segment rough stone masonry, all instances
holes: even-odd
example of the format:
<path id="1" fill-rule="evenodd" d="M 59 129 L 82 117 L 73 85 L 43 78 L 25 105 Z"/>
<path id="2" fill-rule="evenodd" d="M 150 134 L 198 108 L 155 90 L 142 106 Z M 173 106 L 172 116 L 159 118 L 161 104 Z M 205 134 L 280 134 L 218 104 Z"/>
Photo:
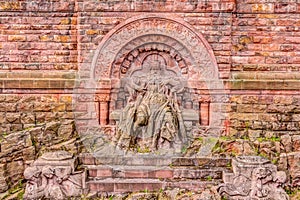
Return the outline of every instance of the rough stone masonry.
<path id="1" fill-rule="evenodd" d="M 290 191 L 299 186 L 300 134 L 300 2 L 295 0 L 175 0 L 137 1 L 82 0 L 14 1 L 0 1 L 0 171 L 0 192 L 14 191 L 22 182 L 24 169 L 45 151 L 64 150 L 77 154 L 85 151 L 78 133 L 84 132 L 90 126 L 96 130 L 100 124 L 110 136 L 115 134 L 112 127 L 117 120 L 109 115 L 118 108 L 120 81 L 130 69 L 126 61 L 137 66 L 140 62 L 132 60 L 127 51 L 134 55 L 135 44 L 140 48 L 137 58 L 146 56 L 149 50 L 165 58 L 167 52 L 171 55 L 169 65 L 178 67 L 191 86 L 190 99 L 183 99 L 182 106 L 187 109 L 190 104 L 198 113 L 201 126 L 184 153 L 188 156 L 201 152 L 205 138 L 201 136 L 217 132 L 217 136 L 210 150 L 209 156 L 221 156 L 258 155 L 266 158 L 287 174 Z M 134 33 L 135 27 L 127 26 L 132 22 L 146 20 L 154 16 L 158 19 L 176 20 L 175 26 L 165 26 L 165 30 L 171 30 L 179 36 L 183 36 L 182 40 L 173 47 L 175 41 L 167 37 L 157 40 L 166 46 L 148 46 L 141 42 L 151 39 L 147 37 L 135 37 L 140 33 Z M 209 73 L 217 83 L 205 82 L 198 82 L 194 58 L 199 58 L 204 70 L 213 66 Z M 198 54 L 184 53 L 190 51 L 189 43 L 194 33 L 201 42 L 193 49 L 202 48 Z M 113 37 L 121 34 L 125 27 L 133 41 L 124 47 L 126 40 L 112 41 Z M 213 131 L 207 131 L 214 119 L 214 113 L 220 113 L 221 117 Z M 89 79 L 95 75 L 98 82 L 90 84 Z M 179 24 L 191 31 L 182 33 Z M 108 44 L 120 44 L 118 51 Z M 104 61 L 99 53 L 104 52 L 106 56 Z M 213 87 L 217 85 L 217 91 L 210 92 Z M 148 27 L 155 27 L 153 20 Z M 180 55 L 170 53 L 172 49 Z M 95 70 L 91 73 L 93 65 Z M 204 62 L 205 58 L 211 58 Z"/>

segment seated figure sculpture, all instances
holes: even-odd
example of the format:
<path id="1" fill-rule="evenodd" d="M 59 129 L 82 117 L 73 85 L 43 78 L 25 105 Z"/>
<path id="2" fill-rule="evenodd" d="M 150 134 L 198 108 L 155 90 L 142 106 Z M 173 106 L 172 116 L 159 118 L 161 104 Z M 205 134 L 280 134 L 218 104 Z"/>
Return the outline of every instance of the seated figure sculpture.
<path id="1" fill-rule="evenodd" d="M 179 78 L 169 76 L 164 73 L 165 66 L 158 60 L 150 61 L 149 67 L 150 69 L 146 76 L 133 77 L 127 78 L 125 87 L 127 88 L 129 94 L 128 103 L 121 113 L 120 120 L 117 131 L 117 146 L 123 149 L 129 150 L 132 149 L 142 149 L 150 152 L 165 148 L 166 149 L 172 149 L 178 144 L 186 141 L 186 135 L 181 112 L 177 100 L 177 94 L 183 91 L 184 87 Z"/>

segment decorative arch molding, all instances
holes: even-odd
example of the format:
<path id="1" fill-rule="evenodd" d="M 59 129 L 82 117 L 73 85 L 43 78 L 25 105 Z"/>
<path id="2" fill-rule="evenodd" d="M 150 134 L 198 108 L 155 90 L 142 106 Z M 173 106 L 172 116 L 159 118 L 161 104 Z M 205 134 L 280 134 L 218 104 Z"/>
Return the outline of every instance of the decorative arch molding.
<path id="1" fill-rule="evenodd" d="M 189 50 L 184 46 L 177 41 L 172 38 L 161 35 L 146 35 L 139 37 L 132 40 L 126 45 L 126 48 L 123 48 L 117 55 L 115 61 L 112 65 L 112 71 L 111 77 L 114 78 L 119 77 L 119 72 L 124 73 L 130 68 L 129 64 L 133 59 L 137 58 L 140 53 L 147 52 L 156 51 L 162 53 L 166 53 L 170 55 L 174 59 L 175 59 L 182 73 L 185 74 L 187 73 L 187 66 L 190 66 L 194 61 L 189 59 L 191 59 Z"/>
<path id="2" fill-rule="evenodd" d="M 206 82 L 208 89 L 221 89 L 224 85 L 215 82 L 219 79 L 217 63 L 212 49 L 201 33 L 195 31 L 193 27 L 183 20 L 175 18 L 170 18 L 165 15 L 150 14 L 141 16 L 133 17 L 118 25 L 103 38 L 95 52 L 93 59 L 90 73 L 90 77 L 96 81 L 105 78 L 111 77 L 112 71 L 114 68 L 115 61 L 120 62 L 120 59 L 129 53 L 135 45 L 135 42 L 143 43 L 155 43 L 160 41 L 153 40 L 155 37 L 160 39 L 166 43 L 170 43 L 174 45 L 169 45 L 179 52 L 186 60 L 190 60 L 190 65 L 188 72 L 190 79 L 199 80 L 199 77 Z"/>

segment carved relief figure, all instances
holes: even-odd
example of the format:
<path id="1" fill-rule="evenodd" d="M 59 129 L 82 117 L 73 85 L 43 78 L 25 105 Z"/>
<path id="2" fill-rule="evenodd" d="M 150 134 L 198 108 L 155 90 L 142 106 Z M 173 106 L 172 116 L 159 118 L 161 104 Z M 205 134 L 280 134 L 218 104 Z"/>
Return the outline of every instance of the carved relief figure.
<path id="1" fill-rule="evenodd" d="M 183 123 L 182 114 L 177 101 L 177 94 L 184 91 L 184 87 L 179 78 L 167 74 L 165 69 L 166 67 L 161 60 L 151 60 L 147 62 L 149 73 L 133 75 L 126 78 L 125 88 L 128 90 L 129 96 L 127 104 L 121 113 L 120 120 L 118 127 L 118 135 L 117 146 L 125 149 L 129 149 L 135 146 L 136 144 L 147 148 L 153 152 L 159 148 L 173 148 L 175 144 L 186 140 L 186 132 Z M 147 66 L 144 66 L 144 71 Z"/>

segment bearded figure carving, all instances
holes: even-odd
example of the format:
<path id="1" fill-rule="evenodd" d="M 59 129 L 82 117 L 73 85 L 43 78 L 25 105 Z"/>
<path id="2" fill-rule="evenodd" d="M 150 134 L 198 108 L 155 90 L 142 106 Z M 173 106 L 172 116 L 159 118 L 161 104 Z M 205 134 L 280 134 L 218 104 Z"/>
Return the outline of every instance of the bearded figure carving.
<path id="1" fill-rule="evenodd" d="M 117 135 L 116 146 L 127 150 L 135 148 L 143 151 L 147 151 L 151 152 L 160 149 L 176 149 L 177 146 L 187 141 L 187 136 L 182 115 L 177 97 L 178 94 L 184 92 L 184 85 L 179 77 L 167 70 L 163 62 L 159 60 L 151 60 L 143 67 L 144 73 L 136 72 L 130 77 L 125 78 L 125 87 L 129 94 L 127 104 L 120 115 L 120 118 L 117 130 Z M 148 72 L 144 72 L 148 69 Z"/>

